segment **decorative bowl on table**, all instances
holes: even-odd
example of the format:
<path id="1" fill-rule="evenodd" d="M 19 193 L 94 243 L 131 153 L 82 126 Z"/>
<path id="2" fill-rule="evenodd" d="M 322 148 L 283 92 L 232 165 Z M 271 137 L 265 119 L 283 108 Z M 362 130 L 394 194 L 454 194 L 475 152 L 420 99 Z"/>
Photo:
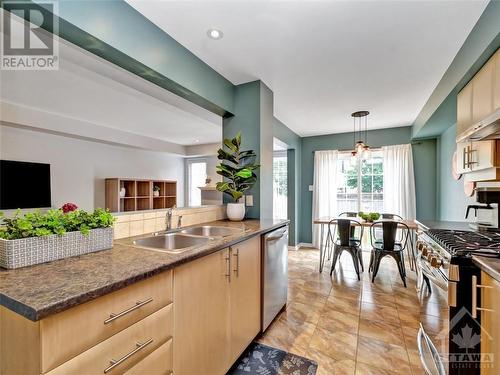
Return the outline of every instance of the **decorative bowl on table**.
<path id="1" fill-rule="evenodd" d="M 372 212 L 371 213 L 359 212 L 358 215 L 359 217 L 367 222 L 373 222 L 379 219 L 380 217 L 380 213 Z"/>

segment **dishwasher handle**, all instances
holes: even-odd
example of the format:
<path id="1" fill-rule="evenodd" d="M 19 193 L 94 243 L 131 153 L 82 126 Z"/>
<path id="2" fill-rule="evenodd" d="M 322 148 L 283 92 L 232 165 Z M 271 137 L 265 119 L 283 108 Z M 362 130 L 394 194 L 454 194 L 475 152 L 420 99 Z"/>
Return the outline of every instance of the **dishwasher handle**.
<path id="1" fill-rule="evenodd" d="M 270 234 L 265 236 L 265 240 L 266 242 L 275 241 L 280 239 L 286 235 L 288 234 L 288 229 L 286 229 L 280 233 L 276 234 L 277 235 L 270 235 Z M 272 233 L 274 234 L 274 232 Z"/>

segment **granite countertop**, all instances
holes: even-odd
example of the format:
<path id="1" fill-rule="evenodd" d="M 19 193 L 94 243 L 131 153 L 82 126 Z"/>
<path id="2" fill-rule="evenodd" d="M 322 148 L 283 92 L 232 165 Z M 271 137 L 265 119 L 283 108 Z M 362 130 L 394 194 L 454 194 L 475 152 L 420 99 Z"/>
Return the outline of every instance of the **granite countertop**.
<path id="1" fill-rule="evenodd" d="M 0 269 L 0 304 L 13 311 L 31 320 L 35 321 L 91 300 L 167 270 L 214 252 L 238 242 L 280 227 L 288 223 L 288 220 L 246 220 L 242 222 L 218 221 L 198 225 L 206 224 L 239 227 L 245 231 L 239 234 L 217 239 L 212 239 L 205 245 L 176 254 L 149 250 L 131 246 L 131 239 L 116 240 L 112 249 L 28 267 L 12 270 Z"/>
<path id="2" fill-rule="evenodd" d="M 433 229 L 454 230 L 471 231 L 474 230 L 470 227 L 468 222 L 445 221 L 418 220 L 417 219 L 417 223 L 427 229 Z"/>
<path id="3" fill-rule="evenodd" d="M 476 256 L 473 256 L 473 260 L 476 265 L 493 278 L 500 283 L 500 258 L 492 258 Z"/>

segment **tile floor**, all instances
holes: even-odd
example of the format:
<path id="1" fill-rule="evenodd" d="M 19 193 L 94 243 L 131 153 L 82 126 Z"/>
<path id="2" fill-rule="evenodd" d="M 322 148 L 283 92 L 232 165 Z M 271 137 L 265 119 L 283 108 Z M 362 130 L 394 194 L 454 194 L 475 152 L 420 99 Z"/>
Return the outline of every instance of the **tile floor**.
<path id="1" fill-rule="evenodd" d="M 319 366 L 317 374 L 425 374 L 421 366 L 416 343 L 416 337 L 420 321 L 440 351 L 445 351 L 448 316 L 446 293 L 435 287 L 432 294 L 418 297 L 415 287 L 416 274 L 408 269 L 408 287 L 404 288 L 399 276 L 396 265 L 392 259 L 384 258 L 375 282 L 371 283 L 367 270 L 358 282 L 349 254 L 344 253 L 332 276 L 329 275 L 330 263 L 326 263 L 322 274 L 318 273 L 319 251 L 311 249 L 289 251 L 289 295 L 287 309 L 280 314 L 258 341 L 317 361 Z M 364 263 L 367 269 L 369 253 L 364 251 Z"/>

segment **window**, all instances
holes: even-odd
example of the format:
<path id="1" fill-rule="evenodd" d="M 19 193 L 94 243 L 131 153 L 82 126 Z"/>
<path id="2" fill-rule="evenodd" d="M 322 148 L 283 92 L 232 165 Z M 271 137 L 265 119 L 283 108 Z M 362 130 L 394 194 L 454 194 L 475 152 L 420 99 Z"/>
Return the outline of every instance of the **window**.
<path id="1" fill-rule="evenodd" d="M 202 204 L 201 199 L 201 191 L 199 187 L 205 186 L 206 179 L 207 175 L 207 164 L 205 160 L 193 160 L 187 160 L 187 170 L 188 174 L 187 178 L 188 188 L 188 206 L 199 206 Z"/>
<path id="2" fill-rule="evenodd" d="M 275 151 L 273 157 L 273 217 L 277 219 L 287 219 L 287 151 Z"/>
<path id="3" fill-rule="evenodd" d="M 343 153 L 339 154 L 337 169 L 339 185 L 337 191 L 337 205 L 339 213 L 348 211 L 353 212 L 381 212 L 383 209 L 383 164 L 382 151 L 378 150 L 372 150 L 369 157 L 365 159 L 352 158 L 350 153 Z"/>

